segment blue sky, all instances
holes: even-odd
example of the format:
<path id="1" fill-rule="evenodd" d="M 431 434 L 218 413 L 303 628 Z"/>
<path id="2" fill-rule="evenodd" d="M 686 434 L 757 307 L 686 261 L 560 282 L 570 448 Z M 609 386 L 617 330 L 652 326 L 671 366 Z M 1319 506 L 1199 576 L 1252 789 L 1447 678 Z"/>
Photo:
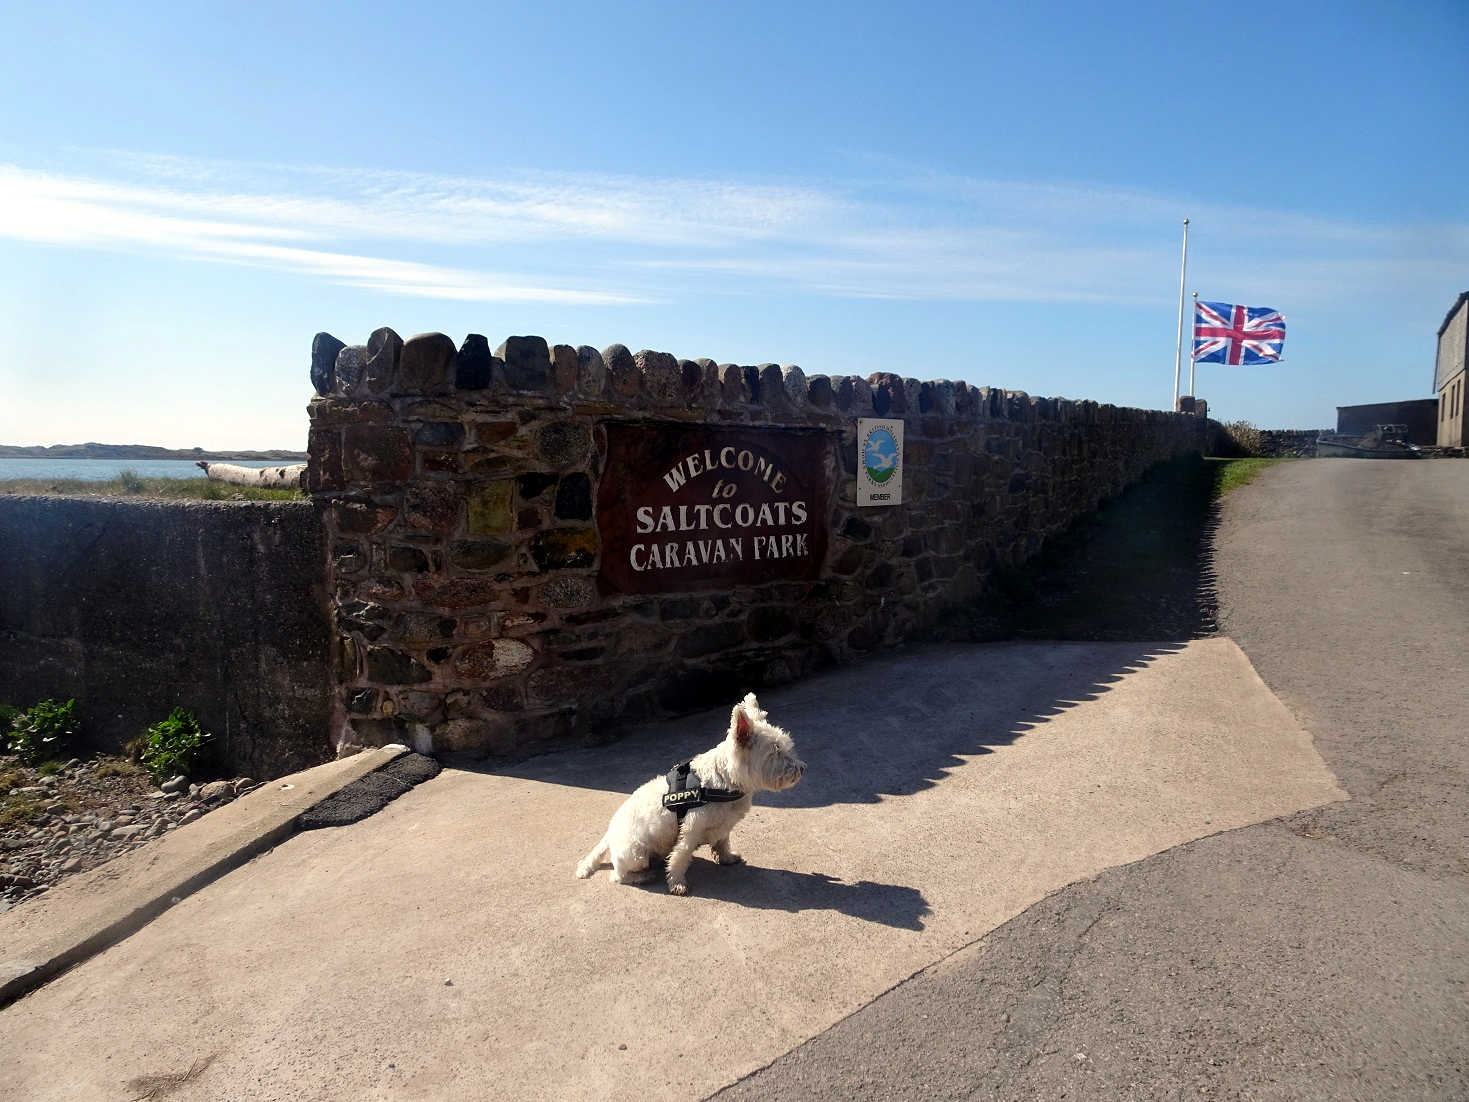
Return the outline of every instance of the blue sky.
<path id="1" fill-rule="evenodd" d="M 1191 218 L 1188 287 L 1205 299 L 1277 307 L 1289 323 L 1285 363 L 1265 369 L 1200 365 L 1196 389 L 1217 416 L 1276 428 L 1332 425 L 1336 405 L 1429 395 L 1436 327 L 1469 278 L 1469 97 L 1461 74 L 1469 48 L 1469 4 L 1339 2 L 1228 9 L 1166 4 L 683 4 L 392 5 L 32 4 L 7 14 L 7 65 L 0 74 L 0 443 L 138 442 L 190 447 L 305 447 L 310 338 L 323 329 L 353 344 L 382 324 L 403 333 L 539 334 L 554 342 L 648 348 L 735 363 L 798 363 L 809 373 L 897 373 L 1155 408 L 1171 403 L 1182 221 Z"/>

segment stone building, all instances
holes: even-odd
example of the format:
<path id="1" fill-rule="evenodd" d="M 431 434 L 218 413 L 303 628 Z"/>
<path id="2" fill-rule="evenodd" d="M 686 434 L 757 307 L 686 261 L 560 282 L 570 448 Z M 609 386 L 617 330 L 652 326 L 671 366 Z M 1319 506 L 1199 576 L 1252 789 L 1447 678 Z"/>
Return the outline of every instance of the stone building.
<path id="1" fill-rule="evenodd" d="M 1466 369 L 1466 355 L 1469 351 L 1469 291 L 1460 293 L 1438 330 L 1434 385 L 1438 401 L 1436 444 L 1441 447 L 1464 447 L 1466 442 L 1466 415 L 1465 411 Z"/>
<path id="2" fill-rule="evenodd" d="M 1372 431 L 1378 425 L 1389 424 L 1404 425 L 1407 430 L 1407 439 L 1414 444 L 1422 446 L 1433 446 L 1437 441 L 1439 399 L 1424 398 L 1399 401 L 1337 407 L 1336 433 L 1347 435 L 1362 435 Z"/>

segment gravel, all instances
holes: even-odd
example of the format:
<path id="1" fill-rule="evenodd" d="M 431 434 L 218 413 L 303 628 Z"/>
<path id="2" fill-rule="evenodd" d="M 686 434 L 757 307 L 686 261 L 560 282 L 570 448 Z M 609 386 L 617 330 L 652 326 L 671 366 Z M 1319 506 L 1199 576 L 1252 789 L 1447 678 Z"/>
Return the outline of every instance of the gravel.
<path id="1" fill-rule="evenodd" d="M 39 896 L 69 876 L 95 868 L 195 820 L 257 786 L 250 778 L 213 782 L 210 799 L 204 799 L 198 785 L 189 785 L 185 777 L 166 780 L 164 790 L 156 789 L 146 774 L 125 759 L 110 757 L 69 760 L 57 772 L 44 775 L 13 757 L 0 756 L 0 914 Z"/>

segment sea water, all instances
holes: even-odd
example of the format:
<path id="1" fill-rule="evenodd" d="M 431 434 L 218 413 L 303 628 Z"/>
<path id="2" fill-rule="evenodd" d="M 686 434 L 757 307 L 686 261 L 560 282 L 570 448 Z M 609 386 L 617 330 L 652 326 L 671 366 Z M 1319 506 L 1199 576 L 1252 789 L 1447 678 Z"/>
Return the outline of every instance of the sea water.
<path id="1" fill-rule="evenodd" d="M 74 479 L 88 481 L 108 481 L 124 470 L 130 470 L 144 478 L 162 478 L 185 479 L 207 477 L 193 460 L 129 459 L 89 459 L 13 458 L 0 458 L 0 481 L 12 479 L 46 480 Z M 258 468 L 296 464 L 298 460 L 256 460 L 235 459 L 218 461 L 246 467 Z"/>

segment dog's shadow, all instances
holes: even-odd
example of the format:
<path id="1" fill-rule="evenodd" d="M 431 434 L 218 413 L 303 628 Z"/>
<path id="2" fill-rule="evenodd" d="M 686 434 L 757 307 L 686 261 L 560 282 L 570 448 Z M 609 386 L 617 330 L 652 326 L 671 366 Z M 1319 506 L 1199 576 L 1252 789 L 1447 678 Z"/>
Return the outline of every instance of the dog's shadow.
<path id="1" fill-rule="evenodd" d="M 833 911 L 861 920 L 901 929 L 917 931 L 924 929 L 923 918 L 932 912 L 919 889 L 864 880 L 851 885 L 825 873 L 804 873 L 743 863 L 736 866 L 721 867 L 708 859 L 696 858 L 688 873 L 690 895 L 756 909 L 798 913 L 806 911 Z M 666 892 L 662 864 L 654 861 L 655 876 L 637 887 L 657 893 Z"/>

